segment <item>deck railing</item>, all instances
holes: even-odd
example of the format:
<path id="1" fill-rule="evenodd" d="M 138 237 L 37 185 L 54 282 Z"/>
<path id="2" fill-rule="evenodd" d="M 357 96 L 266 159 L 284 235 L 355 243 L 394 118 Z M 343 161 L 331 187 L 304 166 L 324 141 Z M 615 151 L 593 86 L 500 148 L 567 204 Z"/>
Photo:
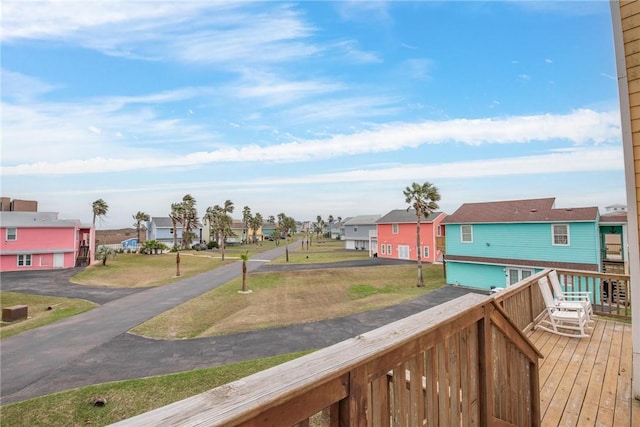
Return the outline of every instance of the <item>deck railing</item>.
<path id="1" fill-rule="evenodd" d="M 540 426 L 540 408 L 537 359 L 542 356 L 523 333 L 533 326 L 545 309 L 537 280 L 551 271 L 545 270 L 491 296 L 470 294 L 262 372 L 121 422 L 117 426 L 171 425 L 210 426 L 440 426 L 448 425 L 471 426 L 497 425 L 504 426 Z M 607 282 L 608 295 L 616 295 L 619 301 L 623 287 L 628 296 L 629 277 L 580 271 L 558 270 L 561 281 L 576 290 L 588 290 L 593 294 L 594 313 L 625 316 L 629 301 L 616 302 L 614 297 L 603 303 L 603 283 Z M 620 288 L 613 289 L 614 281 Z"/>
<path id="2" fill-rule="evenodd" d="M 610 274 L 572 270 L 557 270 L 561 282 L 566 289 L 570 291 L 585 291 L 589 292 L 593 307 L 594 314 L 614 317 L 631 320 L 631 307 L 630 278 L 628 275 Z"/>
<path id="3" fill-rule="evenodd" d="M 487 425 L 538 426 L 540 422 L 538 379 L 538 360 L 540 354 L 492 297 L 469 293 L 462 297 L 313 353 L 234 382 L 121 422 L 115 425 L 140 426 L 157 425 L 260 426 L 438 426 L 449 425 L 472 426 Z"/>

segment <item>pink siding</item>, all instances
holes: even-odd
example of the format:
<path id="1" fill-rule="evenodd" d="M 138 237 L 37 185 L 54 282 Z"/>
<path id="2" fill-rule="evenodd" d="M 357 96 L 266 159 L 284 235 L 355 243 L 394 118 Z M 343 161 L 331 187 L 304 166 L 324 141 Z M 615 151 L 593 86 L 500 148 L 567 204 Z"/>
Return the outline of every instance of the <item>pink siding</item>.
<path id="1" fill-rule="evenodd" d="M 417 260 L 416 247 L 416 223 L 398 223 L 398 233 L 393 234 L 393 224 L 389 223 L 377 224 L 377 242 L 378 246 L 377 251 L 378 257 L 396 259 L 401 259 L 401 253 L 402 247 L 408 247 L 408 258 L 403 259 Z M 442 213 L 434 222 L 428 223 L 421 223 L 420 231 L 421 237 L 421 247 L 429 246 L 429 256 L 424 258 L 424 252 L 421 259 L 425 262 L 436 262 L 441 256 L 441 251 L 436 250 L 436 235 L 437 229 L 446 215 Z M 386 249 L 391 245 L 391 253 Z M 382 245 L 386 250 L 383 251 Z"/>
<path id="2" fill-rule="evenodd" d="M 0 253 L 0 271 L 12 271 L 53 269 L 55 256 L 62 258 L 58 268 L 70 268 L 75 266 L 75 262 L 78 251 L 80 234 L 78 230 L 79 224 L 75 227 L 59 228 L 60 227 L 17 228 L 17 240 L 6 241 L 6 227 L 0 228 Z M 18 266 L 19 255 L 31 255 L 31 266 Z"/>

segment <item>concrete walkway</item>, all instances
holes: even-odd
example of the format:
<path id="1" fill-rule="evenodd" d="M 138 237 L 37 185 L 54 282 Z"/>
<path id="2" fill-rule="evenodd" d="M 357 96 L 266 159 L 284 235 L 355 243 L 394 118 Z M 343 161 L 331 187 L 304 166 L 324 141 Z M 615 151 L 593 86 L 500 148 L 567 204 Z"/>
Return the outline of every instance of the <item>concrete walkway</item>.
<path id="1" fill-rule="evenodd" d="M 2 340 L 0 355 L 0 404 L 6 404 L 76 387 L 105 382 L 178 372 L 327 346 L 471 292 L 470 289 L 449 286 L 397 306 L 335 319 L 218 337 L 170 341 L 148 339 L 126 333 L 129 329 L 171 308 L 238 277 L 241 272 L 241 262 L 229 264 L 208 272 L 164 286 L 146 289 L 111 301 L 91 311 Z M 260 259 L 269 260 L 285 254 L 285 245 L 260 254 Z M 260 268 L 263 262 L 248 262 L 248 271 L 254 271 Z M 291 243 L 290 249 L 298 247 L 298 243 Z"/>

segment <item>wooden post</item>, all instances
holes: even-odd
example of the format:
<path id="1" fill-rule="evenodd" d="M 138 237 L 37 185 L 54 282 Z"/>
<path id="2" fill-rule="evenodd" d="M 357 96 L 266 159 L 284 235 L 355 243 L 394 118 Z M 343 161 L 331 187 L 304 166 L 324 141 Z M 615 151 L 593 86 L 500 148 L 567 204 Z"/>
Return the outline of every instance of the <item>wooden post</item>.
<path id="1" fill-rule="evenodd" d="M 180 251 L 176 252 L 176 276 L 179 277 L 180 275 L 180 256 L 179 252 Z"/>
<path id="2" fill-rule="evenodd" d="M 289 256 L 288 245 L 285 250 L 286 256 L 286 262 L 289 262 Z"/>

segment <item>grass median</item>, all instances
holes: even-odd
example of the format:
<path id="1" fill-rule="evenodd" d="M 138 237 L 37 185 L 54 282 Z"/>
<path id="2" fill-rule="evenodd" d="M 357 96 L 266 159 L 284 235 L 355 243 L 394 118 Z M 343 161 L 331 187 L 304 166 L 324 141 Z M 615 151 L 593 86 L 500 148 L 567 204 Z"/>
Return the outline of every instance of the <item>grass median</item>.
<path id="1" fill-rule="evenodd" d="M 0 304 L 1 308 L 9 307 L 19 305 L 28 305 L 28 319 L 11 322 L 0 322 L 0 338 L 6 338 L 18 334 L 27 330 L 39 327 L 89 310 L 97 306 L 97 304 L 84 300 L 9 292 L 0 292 Z"/>
<path id="2" fill-rule="evenodd" d="M 437 265 L 425 265 L 422 269 L 427 287 L 421 288 L 415 287 L 417 266 L 404 264 L 395 266 L 385 266 L 321 269 L 281 272 L 256 273 L 248 275 L 247 284 L 252 293 L 244 294 L 238 292 L 241 288 L 241 279 L 237 279 L 174 308 L 134 328 L 131 332 L 144 336 L 159 339 L 172 339 L 195 338 L 248 331 L 333 318 L 389 306 L 420 296 L 444 285 L 442 267 Z"/>
<path id="3" fill-rule="evenodd" d="M 13 404 L 2 406 L 0 413 L 0 425 L 5 426 L 56 427 L 79 426 L 104 426 L 183 399 L 299 357 L 310 352 L 300 352 L 222 366 L 169 375 L 122 381 L 89 386 L 49 395 Z M 94 402 L 99 398 L 107 400 L 105 406 L 94 406 Z"/>

